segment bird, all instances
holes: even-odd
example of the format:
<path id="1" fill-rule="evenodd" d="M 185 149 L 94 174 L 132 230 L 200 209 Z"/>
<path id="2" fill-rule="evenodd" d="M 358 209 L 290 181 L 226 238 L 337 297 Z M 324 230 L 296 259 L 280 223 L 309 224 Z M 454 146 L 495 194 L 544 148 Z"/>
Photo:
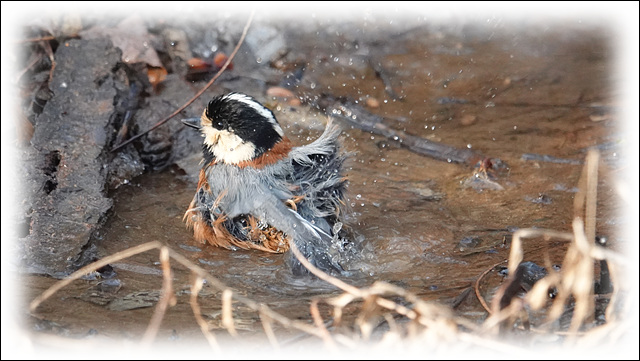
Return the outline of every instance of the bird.
<path id="1" fill-rule="evenodd" d="M 272 111 L 249 95 L 237 91 L 212 97 L 199 118 L 182 119 L 183 124 L 199 131 L 203 139 L 202 150 L 203 158 L 195 194 L 184 216 L 187 227 L 193 230 L 193 237 L 197 241 L 232 250 L 251 249 L 285 254 L 285 261 L 294 275 L 309 275 L 308 271 L 291 252 L 292 242 L 311 263 L 325 272 L 339 274 L 345 271 L 345 258 L 340 254 L 352 244 L 344 221 L 347 210 L 346 191 L 348 180 L 343 168 L 348 155 L 339 141 L 340 127 L 329 119 L 323 132 L 316 140 L 306 145 L 294 146 L 284 132 Z"/>

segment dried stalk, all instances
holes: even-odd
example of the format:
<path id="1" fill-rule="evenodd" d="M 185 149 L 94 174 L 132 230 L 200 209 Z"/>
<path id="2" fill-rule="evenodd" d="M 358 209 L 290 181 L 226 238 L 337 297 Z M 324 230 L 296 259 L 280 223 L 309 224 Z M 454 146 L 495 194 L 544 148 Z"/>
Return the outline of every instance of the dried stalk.
<path id="1" fill-rule="evenodd" d="M 508 261 L 504 260 L 500 262 L 493 265 L 487 269 L 479 276 L 474 284 L 474 290 L 477 297 L 477 298 L 485 310 L 491 315 L 492 311 L 488 304 L 486 302 L 480 291 L 480 283 L 483 278 L 496 267 L 501 264 L 502 264 Z"/>
<path id="2" fill-rule="evenodd" d="M 278 342 L 274 332 L 271 324 L 272 322 L 271 318 L 263 311 L 261 310 L 259 313 L 260 319 L 267 338 L 272 346 L 275 350 L 279 350 L 280 346 Z"/>
<path id="3" fill-rule="evenodd" d="M 203 286 L 203 278 L 199 276 L 196 276 L 191 288 L 190 300 L 190 304 L 195 318 L 204 336 L 211 347 L 214 351 L 219 352 L 221 351 L 220 347 L 214 335 L 210 332 L 209 327 L 206 321 L 202 318 L 201 314 L 201 310 L 197 300 L 199 293 Z"/>
<path id="4" fill-rule="evenodd" d="M 35 312 L 39 305 L 58 291 L 72 282 L 113 262 L 130 257 L 134 255 L 158 248 L 163 247 L 162 243 L 156 241 L 152 241 L 113 254 L 79 269 L 64 279 L 57 282 L 33 300 L 30 304 L 29 311 L 31 312 Z"/>
<path id="5" fill-rule="evenodd" d="M 229 289 L 225 289 L 222 294 L 222 324 L 234 338 L 239 335 L 235 329 L 232 312 L 232 300 L 233 292 Z"/>
<path id="6" fill-rule="evenodd" d="M 166 246 L 160 247 L 160 258 L 163 274 L 163 283 L 161 296 L 155 309 L 151 320 L 142 339 L 142 344 L 148 346 L 155 338 L 159 329 L 167 309 L 170 305 L 173 306 L 176 304 L 176 300 L 172 285 L 172 274 L 169 259 L 169 250 Z"/>
<path id="7" fill-rule="evenodd" d="M 320 331 L 322 335 L 322 339 L 326 345 L 332 349 L 336 349 L 336 344 L 331 335 L 325 326 L 324 322 L 320 314 L 318 307 L 318 303 L 319 299 L 312 299 L 310 307 L 310 311 L 315 324 Z"/>

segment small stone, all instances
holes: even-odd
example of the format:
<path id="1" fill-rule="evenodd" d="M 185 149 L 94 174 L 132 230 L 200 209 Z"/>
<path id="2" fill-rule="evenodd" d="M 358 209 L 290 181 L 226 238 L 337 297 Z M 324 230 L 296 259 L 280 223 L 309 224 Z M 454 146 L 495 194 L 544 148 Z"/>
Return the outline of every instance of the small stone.
<path id="1" fill-rule="evenodd" d="M 367 98 L 365 102 L 366 106 L 370 108 L 378 108 L 380 105 L 379 101 L 375 98 Z"/>
<path id="2" fill-rule="evenodd" d="M 466 114 L 460 119 L 460 123 L 465 126 L 468 126 L 473 124 L 476 122 L 477 118 L 475 115 Z"/>
<path id="3" fill-rule="evenodd" d="M 274 86 L 267 89 L 266 94 L 267 96 L 281 98 L 290 98 L 295 97 L 294 93 L 291 90 L 281 87 Z"/>

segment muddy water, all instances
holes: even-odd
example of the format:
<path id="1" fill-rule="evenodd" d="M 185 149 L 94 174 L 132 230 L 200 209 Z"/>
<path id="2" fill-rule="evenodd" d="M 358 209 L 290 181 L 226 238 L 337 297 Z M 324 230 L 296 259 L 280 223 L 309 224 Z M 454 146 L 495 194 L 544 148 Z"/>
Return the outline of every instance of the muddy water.
<path id="1" fill-rule="evenodd" d="M 355 265 L 363 274 L 346 281 L 363 288 L 380 279 L 401 286 L 427 300 L 454 306 L 457 313 L 479 323 L 487 315 L 470 289 L 480 273 L 508 258 L 510 236 L 515 229 L 533 227 L 570 232 L 575 192 L 587 147 L 600 146 L 603 158 L 599 192 L 597 234 L 607 236 L 614 248 L 621 244 L 619 202 L 609 179 L 625 165 L 615 144 L 619 139 L 612 88 L 610 36 L 604 31 L 586 26 L 568 29 L 506 29 L 502 34 L 472 28 L 451 32 L 420 28 L 398 35 L 388 34 L 393 40 L 380 47 L 368 49 L 387 74 L 397 99 L 385 92 L 385 85 L 361 55 L 366 44 L 354 45 L 353 34 L 337 31 L 320 44 L 311 34 L 302 34 L 295 48 L 309 57 L 304 91 L 348 96 L 364 103 L 368 97 L 376 99 L 380 106 L 367 108 L 371 113 L 384 116 L 387 125 L 414 135 L 460 148 L 469 148 L 502 161 L 504 167 L 489 171 L 502 190 L 466 187 L 479 169 L 420 156 L 387 139 L 345 126 L 343 137 L 345 150 L 355 153 L 348 165 L 350 223 L 363 240 L 363 258 Z M 114 192 L 115 206 L 106 226 L 98 235 L 100 251 L 104 256 L 153 240 L 161 241 L 205 269 L 240 294 L 263 303 L 290 318 L 310 321 L 309 300 L 314 297 L 339 295 L 339 291 L 324 282 L 293 279 L 283 265 L 282 256 L 252 251 L 228 251 L 194 243 L 181 220 L 195 189 L 194 176 L 175 166 L 164 171 L 142 175 Z M 128 295 L 154 306 L 163 280 L 157 250 L 112 263 L 116 279 L 77 281 L 43 304 L 29 323 L 36 330 L 81 338 L 97 334 L 112 338 L 140 339 L 153 313 L 153 306 L 121 311 L 104 305 Z M 167 312 L 158 337 L 162 342 L 204 341 L 189 306 L 191 272 L 174 263 L 173 278 L 178 303 Z M 294 143 L 303 144 L 318 136 L 326 117 L 302 107 L 293 108 L 271 99 L 276 115 Z M 525 259 L 543 265 L 547 257 L 552 264 L 561 264 L 566 244 L 536 240 L 525 244 Z M 227 334 L 221 327 L 220 294 L 205 285 L 200 301 L 204 318 L 219 335 Z M 265 341 L 258 314 L 236 302 L 234 309 L 238 331 Z M 29 300 L 54 282 L 48 279 L 34 276 L 24 277 Z M 487 299 L 503 279 L 495 269 L 487 275 L 481 289 Z M 563 162 L 540 158 L 530 160 L 522 155 L 530 153 L 555 157 Z M 292 332 L 276 327 L 276 333 L 286 340 Z"/>

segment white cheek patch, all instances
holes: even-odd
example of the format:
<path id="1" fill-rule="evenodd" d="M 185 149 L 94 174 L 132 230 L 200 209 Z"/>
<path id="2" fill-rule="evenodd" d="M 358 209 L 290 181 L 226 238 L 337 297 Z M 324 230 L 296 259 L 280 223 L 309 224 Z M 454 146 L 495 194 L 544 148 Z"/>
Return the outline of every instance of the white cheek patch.
<path id="1" fill-rule="evenodd" d="M 220 135 L 220 131 L 217 130 L 209 126 L 205 126 L 201 128 L 201 130 L 205 139 L 204 138 L 204 143 L 210 147 L 211 148 L 217 144 L 219 140 Z"/>
<path id="2" fill-rule="evenodd" d="M 233 100 L 244 103 L 253 109 L 257 112 L 263 117 L 269 121 L 275 131 L 282 137 L 284 136 L 284 132 L 274 117 L 272 112 L 271 112 L 261 104 L 257 102 L 248 96 L 243 94 L 237 93 L 231 93 L 225 97 L 226 99 Z"/>
<path id="3" fill-rule="evenodd" d="M 210 127 L 204 128 L 205 142 L 209 148 L 217 159 L 227 164 L 237 164 L 243 161 L 251 160 L 255 154 L 255 146 L 249 142 L 243 142 L 241 138 L 234 134 L 226 130 L 220 131 Z"/>

